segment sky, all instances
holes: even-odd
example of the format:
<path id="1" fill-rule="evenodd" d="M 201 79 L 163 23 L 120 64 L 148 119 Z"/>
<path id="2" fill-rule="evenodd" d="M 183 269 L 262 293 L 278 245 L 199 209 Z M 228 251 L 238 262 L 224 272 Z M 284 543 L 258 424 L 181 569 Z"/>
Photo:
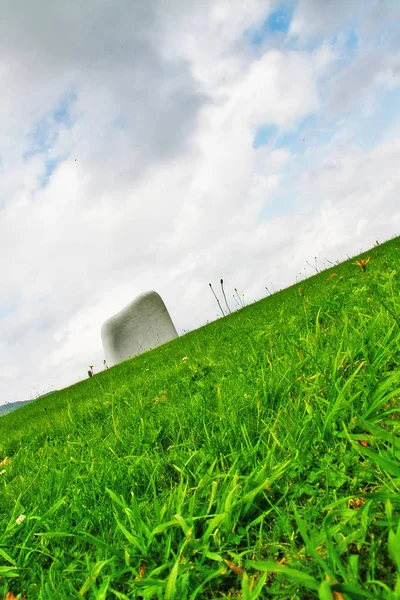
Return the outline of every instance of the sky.
<path id="1" fill-rule="evenodd" d="M 0 404 L 29 399 L 87 378 L 89 364 L 102 371 L 104 355 L 100 333 L 102 323 L 140 294 L 151 289 L 161 294 L 180 336 L 222 316 L 208 283 L 222 299 L 219 282 L 222 277 L 231 309 L 238 308 L 233 297 L 235 287 L 248 304 L 314 273 L 309 264 L 324 268 L 400 234 L 400 2 L 396 0 L 202 0 L 112 0 L 72 0 L 68 2 L 3 0 L 0 34 Z"/>

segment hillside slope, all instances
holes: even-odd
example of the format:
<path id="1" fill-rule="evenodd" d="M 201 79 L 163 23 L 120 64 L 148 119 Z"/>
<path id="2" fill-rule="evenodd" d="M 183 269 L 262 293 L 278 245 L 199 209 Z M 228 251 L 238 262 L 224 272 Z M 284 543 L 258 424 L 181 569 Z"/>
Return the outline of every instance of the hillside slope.
<path id="1" fill-rule="evenodd" d="M 397 598 L 400 593 L 400 441 L 399 437 L 400 357 L 400 238 L 396 238 L 318 275 L 80 383 L 40 399 L 0 419 L 0 597 L 8 591 L 33 599 L 94 598 L 193 599 L 320 598 Z"/>

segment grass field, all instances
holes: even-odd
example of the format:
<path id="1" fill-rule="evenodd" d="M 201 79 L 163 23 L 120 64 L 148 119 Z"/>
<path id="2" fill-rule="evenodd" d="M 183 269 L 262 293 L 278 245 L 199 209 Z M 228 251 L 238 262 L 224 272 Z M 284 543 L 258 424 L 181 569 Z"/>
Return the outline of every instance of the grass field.
<path id="1" fill-rule="evenodd" d="M 396 238 L 348 261 L 138 357 L 66 389 L 46 396 L 0 419 L 0 599 L 8 593 L 31 600 L 86 599 L 305 599 L 337 600 L 400 599 L 400 367 L 400 238 Z M 367 266 L 354 262 L 370 257 Z"/>

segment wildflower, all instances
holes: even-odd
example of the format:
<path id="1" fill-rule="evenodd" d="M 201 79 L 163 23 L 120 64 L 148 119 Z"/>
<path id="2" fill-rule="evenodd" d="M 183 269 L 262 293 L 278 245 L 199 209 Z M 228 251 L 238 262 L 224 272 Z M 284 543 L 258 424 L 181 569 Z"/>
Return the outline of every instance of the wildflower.
<path id="1" fill-rule="evenodd" d="M 26 516 L 22 514 L 16 519 L 16 524 L 20 525 L 26 518 Z"/>
<path id="2" fill-rule="evenodd" d="M 352 264 L 358 265 L 362 270 L 364 273 L 366 270 L 366 266 L 371 260 L 370 256 L 369 258 L 365 259 L 361 259 L 357 261 L 354 263 Z"/>
<path id="3" fill-rule="evenodd" d="M 9 591 L 6 595 L 5 600 L 17 600 L 17 597 L 12 593 L 14 592 Z M 23 600 L 27 600 L 26 596 L 20 599 Z"/>
<path id="4" fill-rule="evenodd" d="M 188 361 L 189 360 L 187 356 L 186 356 L 182 358 L 182 361 L 186 364 Z"/>
<path id="5" fill-rule="evenodd" d="M 354 497 L 348 501 L 348 506 L 350 509 L 357 510 L 363 506 L 366 502 L 366 499 L 362 497 Z"/>

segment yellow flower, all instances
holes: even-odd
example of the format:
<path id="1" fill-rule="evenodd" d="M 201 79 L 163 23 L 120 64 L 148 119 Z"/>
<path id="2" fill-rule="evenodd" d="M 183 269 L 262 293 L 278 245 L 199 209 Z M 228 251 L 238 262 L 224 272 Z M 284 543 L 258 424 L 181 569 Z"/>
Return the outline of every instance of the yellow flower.
<path id="1" fill-rule="evenodd" d="M 366 270 L 366 266 L 371 260 L 370 256 L 369 258 L 365 259 L 361 259 L 357 261 L 354 263 L 352 264 L 358 265 L 362 270 L 364 273 Z"/>

